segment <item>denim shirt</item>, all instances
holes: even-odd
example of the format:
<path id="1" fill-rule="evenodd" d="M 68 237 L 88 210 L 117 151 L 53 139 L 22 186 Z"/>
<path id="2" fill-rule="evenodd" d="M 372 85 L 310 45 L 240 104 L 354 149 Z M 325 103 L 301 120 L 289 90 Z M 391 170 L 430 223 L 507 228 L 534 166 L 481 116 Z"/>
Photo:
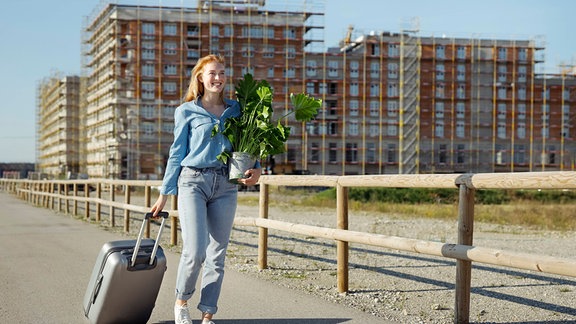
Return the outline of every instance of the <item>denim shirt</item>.
<path id="1" fill-rule="evenodd" d="M 181 105 L 175 110 L 174 121 L 174 140 L 171 146 L 162 185 L 160 192 L 165 195 L 176 195 L 178 191 L 177 188 L 178 180 L 182 167 L 207 168 L 213 167 L 217 168 L 226 167 L 223 163 L 215 158 L 224 151 L 231 151 L 232 147 L 231 143 L 221 132 L 227 118 L 239 116 L 241 112 L 239 104 L 237 101 L 225 99 L 226 109 L 219 118 L 205 110 L 199 103 L 201 99 L 199 98 L 194 101 L 187 102 Z M 220 131 L 212 137 L 212 130 L 216 124 L 220 124 Z"/>

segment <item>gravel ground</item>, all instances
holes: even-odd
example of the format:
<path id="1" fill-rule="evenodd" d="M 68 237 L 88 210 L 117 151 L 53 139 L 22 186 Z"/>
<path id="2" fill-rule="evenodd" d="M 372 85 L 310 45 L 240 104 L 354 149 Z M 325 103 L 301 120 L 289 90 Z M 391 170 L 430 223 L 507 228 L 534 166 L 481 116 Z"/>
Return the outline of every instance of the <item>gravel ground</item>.
<path id="1" fill-rule="evenodd" d="M 349 293 L 339 294 L 336 287 L 336 249 L 334 241 L 296 235 L 269 229 L 268 270 L 257 270 L 257 228 L 237 226 L 233 231 L 227 266 L 263 280 L 275 282 L 279 285 L 300 290 L 327 300 L 371 313 L 380 318 L 401 323 L 452 323 L 454 318 L 456 261 L 450 259 L 350 243 Z M 576 323 L 576 278 L 546 274 L 535 272 L 475 263 L 472 272 L 472 288 L 470 312 L 470 323 Z M 576 232 L 556 232 L 529 230 L 521 227 L 475 223 L 474 245 L 484 247 L 535 254 L 574 258 L 576 246 Z M 448 221 L 421 219 L 409 219 L 382 214 L 361 212 L 351 213 L 349 217 L 350 230 L 375 233 L 431 241 L 451 243 L 457 242 L 457 221 Z M 327 227 L 335 227 L 335 210 L 330 209 L 295 207 L 287 204 L 283 207 L 270 207 L 269 219 Z M 258 217 L 258 206 L 239 205 L 237 215 L 241 217 Z"/>

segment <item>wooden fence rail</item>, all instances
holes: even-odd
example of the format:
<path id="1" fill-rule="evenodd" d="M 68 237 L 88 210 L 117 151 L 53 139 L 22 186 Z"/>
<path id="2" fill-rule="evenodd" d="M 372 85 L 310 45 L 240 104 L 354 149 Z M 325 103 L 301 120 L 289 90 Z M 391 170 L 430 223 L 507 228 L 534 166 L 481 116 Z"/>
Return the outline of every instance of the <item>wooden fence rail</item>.
<path id="1" fill-rule="evenodd" d="M 268 228 L 292 233 L 335 240 L 337 249 L 337 286 L 340 293 L 348 290 L 348 243 L 357 243 L 429 255 L 456 259 L 455 310 L 454 323 L 469 323 L 469 317 L 472 262 L 476 262 L 553 274 L 576 277 L 576 260 L 506 251 L 473 246 L 474 212 L 474 198 L 476 190 L 483 189 L 576 189 L 576 171 L 555 171 L 551 172 L 429 175 L 376 175 L 354 176 L 295 176 L 287 175 L 261 176 L 260 181 L 259 218 L 236 217 L 235 224 L 239 226 L 253 226 L 259 228 L 258 265 L 261 269 L 267 268 Z M 459 191 L 458 220 L 458 242 L 454 244 L 434 242 L 348 230 L 348 189 L 353 187 L 426 188 L 452 188 Z M 103 206 L 107 206 L 111 226 L 115 225 L 115 209 L 124 210 L 124 230 L 129 231 L 130 212 L 144 213 L 150 209 L 151 188 L 160 186 L 162 181 L 139 181 L 95 179 L 87 180 L 34 181 L 30 180 L 0 179 L 0 190 L 15 194 L 31 203 L 55 210 L 77 214 L 78 203 L 84 203 L 85 218 L 90 218 L 91 205 L 95 210 L 94 220 L 100 221 Z M 336 228 L 331 228 L 289 223 L 269 219 L 269 186 L 335 187 L 337 195 L 336 216 Z M 174 198 L 169 211 L 172 217 L 171 244 L 177 245 L 177 206 Z M 144 199 L 134 204 L 131 193 L 135 190 L 143 191 Z M 124 191 L 124 202 L 118 202 L 115 195 L 117 191 Z M 102 198 L 102 191 L 109 191 L 109 199 Z"/>

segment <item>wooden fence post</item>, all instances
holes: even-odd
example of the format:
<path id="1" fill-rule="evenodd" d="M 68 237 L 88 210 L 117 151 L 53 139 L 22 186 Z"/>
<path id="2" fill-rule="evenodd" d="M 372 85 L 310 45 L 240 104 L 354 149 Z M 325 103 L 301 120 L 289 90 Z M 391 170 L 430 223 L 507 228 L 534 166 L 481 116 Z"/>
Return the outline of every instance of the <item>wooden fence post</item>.
<path id="1" fill-rule="evenodd" d="M 34 205 L 39 206 L 40 206 L 41 202 L 40 201 L 41 196 L 40 193 L 40 183 L 36 183 L 34 190 L 35 197 L 34 201 Z"/>
<path id="2" fill-rule="evenodd" d="M 64 194 L 67 186 L 66 185 L 62 186 L 61 184 L 57 183 L 53 183 L 52 186 L 53 186 L 51 190 L 52 193 L 56 193 L 58 195 Z M 59 212 L 61 209 L 62 202 L 60 197 L 53 197 L 49 200 L 51 200 L 51 209 L 55 211 L 57 207 Z"/>
<path id="3" fill-rule="evenodd" d="M 86 200 L 85 203 L 85 217 L 86 219 L 90 219 L 90 204 L 88 200 Z M 89 186 L 87 183 L 84 183 L 84 196 L 85 198 L 89 198 L 90 197 L 90 193 Z"/>
<path id="4" fill-rule="evenodd" d="M 70 199 L 68 198 L 69 194 L 69 189 L 67 185 L 64 188 L 64 195 L 66 196 L 65 203 L 65 213 L 68 214 L 70 213 Z M 51 192 L 53 192 L 53 189 L 51 189 Z"/>
<path id="5" fill-rule="evenodd" d="M 56 186 L 57 188 L 56 192 L 58 195 L 58 197 L 52 199 L 52 206 L 53 211 L 56 207 L 57 204 L 57 210 L 59 213 L 62 209 L 62 200 L 60 197 L 60 196 L 64 191 L 66 186 L 62 187 L 60 183 L 59 185 L 57 182 Z"/>
<path id="6" fill-rule="evenodd" d="M 336 240 L 337 250 L 337 288 L 339 293 L 347 292 L 349 288 L 349 274 L 348 270 L 349 244 L 347 241 Z M 337 213 L 337 229 L 348 230 L 348 188 L 337 183 L 336 189 L 337 201 L 336 211 Z"/>
<path id="7" fill-rule="evenodd" d="M 30 190 L 30 196 L 29 200 L 32 205 L 36 204 L 35 203 L 36 196 L 35 192 L 36 188 L 36 183 L 32 183 Z"/>
<path id="8" fill-rule="evenodd" d="M 101 205 L 98 201 L 98 203 L 96 203 L 96 213 L 95 218 L 97 222 L 100 222 L 101 220 Z M 96 185 L 96 196 L 99 200 L 101 198 L 102 190 L 102 186 L 101 182 L 98 182 Z"/>
<path id="9" fill-rule="evenodd" d="M 78 202 L 75 198 L 74 200 L 73 205 L 73 215 L 78 215 Z M 73 186 L 73 196 L 76 197 L 78 196 L 78 188 L 76 183 L 74 183 Z M 59 189 L 58 192 L 60 192 Z"/>
<path id="10" fill-rule="evenodd" d="M 44 183 L 42 182 L 40 182 L 38 188 L 38 206 L 43 207 L 44 202 L 45 198 L 44 194 L 43 196 L 44 188 Z"/>
<path id="11" fill-rule="evenodd" d="M 109 218 L 110 226 L 113 227 L 115 226 L 115 213 L 114 206 L 110 205 L 109 210 Z M 115 201 L 115 186 L 111 181 L 109 189 L 110 190 L 109 197 L 110 201 L 113 202 Z"/>
<path id="12" fill-rule="evenodd" d="M 264 227 L 258 227 L 259 236 L 258 247 L 258 266 L 261 270 L 267 268 L 267 260 L 268 238 L 268 228 Z M 268 219 L 269 207 L 269 184 L 260 184 L 259 201 L 259 217 L 264 219 Z"/>
<path id="13" fill-rule="evenodd" d="M 124 209 L 124 230 L 127 234 L 128 233 L 130 228 L 130 212 L 128 209 Z M 131 188 L 129 184 L 125 184 L 125 197 L 124 204 L 129 205 L 131 200 Z"/>
<path id="14" fill-rule="evenodd" d="M 52 190 L 52 185 L 51 183 L 47 183 L 45 190 L 47 194 L 53 194 L 54 192 Z M 46 198 L 45 208 L 47 208 L 48 209 L 50 205 L 51 198 L 52 197 L 48 196 Z"/>
<path id="15" fill-rule="evenodd" d="M 456 182 L 459 186 L 458 226 L 458 244 L 472 246 L 473 242 L 474 208 L 474 203 L 475 189 L 465 183 L 469 176 L 465 176 Z M 472 262 L 468 261 L 457 259 L 456 264 L 455 308 L 455 314 L 454 321 L 459 324 L 463 323 L 465 324 L 469 323 L 471 283 L 471 276 Z"/>

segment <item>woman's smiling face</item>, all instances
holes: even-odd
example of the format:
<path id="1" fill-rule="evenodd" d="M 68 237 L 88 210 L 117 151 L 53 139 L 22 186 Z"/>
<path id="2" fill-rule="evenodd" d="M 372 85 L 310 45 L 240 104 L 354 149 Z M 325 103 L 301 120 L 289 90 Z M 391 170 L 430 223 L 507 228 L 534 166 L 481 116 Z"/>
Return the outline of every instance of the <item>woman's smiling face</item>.
<path id="1" fill-rule="evenodd" d="M 214 92 L 219 93 L 223 91 L 226 81 L 225 67 L 223 64 L 216 62 L 209 62 L 205 67 L 203 72 L 200 76 L 200 82 L 202 82 L 204 86 L 205 92 Z"/>

